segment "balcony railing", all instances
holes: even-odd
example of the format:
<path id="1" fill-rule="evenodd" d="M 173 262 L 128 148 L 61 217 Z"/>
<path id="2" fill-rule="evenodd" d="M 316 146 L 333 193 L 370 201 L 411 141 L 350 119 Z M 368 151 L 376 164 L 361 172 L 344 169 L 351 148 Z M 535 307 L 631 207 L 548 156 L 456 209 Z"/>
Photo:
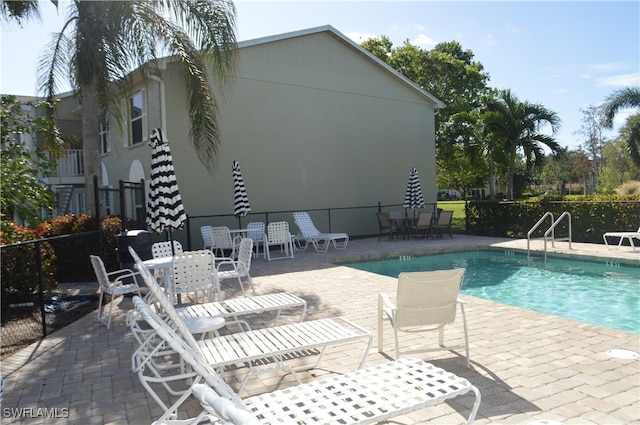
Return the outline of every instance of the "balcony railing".
<path id="1" fill-rule="evenodd" d="M 56 158 L 56 176 L 62 177 L 73 176 L 84 176 L 83 149 L 68 149 Z"/>

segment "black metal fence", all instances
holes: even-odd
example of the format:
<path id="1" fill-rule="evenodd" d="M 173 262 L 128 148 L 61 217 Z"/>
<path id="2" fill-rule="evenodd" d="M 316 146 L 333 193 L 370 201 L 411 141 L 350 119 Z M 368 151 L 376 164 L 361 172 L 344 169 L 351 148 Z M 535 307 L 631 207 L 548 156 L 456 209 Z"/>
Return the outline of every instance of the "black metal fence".
<path id="1" fill-rule="evenodd" d="M 93 231 L 4 245 L 0 248 L 1 264 L 1 326 L 0 330 L 1 350 L 1 358 L 9 355 L 21 348 L 82 317 L 97 308 L 98 298 L 97 294 L 98 286 L 90 263 L 89 254 L 102 255 L 101 232 Z"/>

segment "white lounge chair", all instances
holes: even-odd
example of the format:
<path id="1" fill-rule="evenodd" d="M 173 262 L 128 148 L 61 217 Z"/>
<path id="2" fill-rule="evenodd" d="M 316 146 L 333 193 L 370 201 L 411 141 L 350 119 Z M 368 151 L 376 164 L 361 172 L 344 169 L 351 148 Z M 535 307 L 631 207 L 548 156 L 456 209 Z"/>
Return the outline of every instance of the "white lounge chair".
<path id="1" fill-rule="evenodd" d="M 361 341 L 367 342 L 359 367 L 363 365 L 372 342 L 372 335 L 363 328 L 344 318 L 322 319 L 233 333 L 197 342 L 172 305 L 164 296 L 155 299 L 168 319 L 167 324 L 171 324 L 175 330 L 185 342 L 209 364 L 222 369 L 229 365 L 248 364 L 249 370 L 240 387 L 242 389 L 250 377 L 271 369 L 282 369 L 290 372 L 298 380 L 296 372 L 315 368 L 322 359 L 325 349 L 330 346 Z M 284 363 L 284 356 L 297 357 L 296 353 L 307 352 L 321 350 L 316 360 L 312 365 L 304 365 L 293 368 Z M 136 262 L 142 278 L 151 286 L 154 278 L 141 262 Z M 252 363 L 257 360 L 263 362 L 273 359 L 275 366 L 268 369 L 255 370 Z"/>
<path id="2" fill-rule="evenodd" d="M 301 237 L 296 238 L 305 240 L 304 250 L 306 250 L 309 245 L 313 245 L 317 252 L 327 252 L 327 251 L 331 242 L 336 249 L 346 249 L 350 237 L 345 233 L 321 233 L 316 227 L 307 212 L 295 212 L 293 214 L 295 223 L 299 228 Z"/>
<path id="3" fill-rule="evenodd" d="M 465 269 L 454 269 L 423 272 L 410 272 L 400 273 L 398 277 L 396 304 L 392 303 L 389 297 L 384 293 L 380 293 L 378 305 L 378 351 L 383 352 L 384 345 L 383 334 L 384 315 L 388 319 L 392 326 L 394 333 L 396 353 L 396 359 L 403 354 L 411 354 L 441 350 L 450 350 L 456 348 L 465 348 L 466 356 L 466 366 L 469 367 L 469 349 L 467 325 L 463 302 L 458 296 Z M 413 333 L 437 330 L 439 334 L 439 347 L 435 348 L 414 349 L 406 352 L 400 352 L 399 333 Z M 455 321 L 457 305 L 460 306 L 464 330 L 464 345 L 444 347 L 444 326 Z"/>
<path id="4" fill-rule="evenodd" d="M 183 413 L 182 404 L 193 394 L 201 403 L 204 410 L 189 423 L 196 423 L 205 420 L 215 423 L 242 425 L 273 424 L 374 424 L 427 407 L 470 392 L 475 393 L 475 400 L 466 423 L 471 424 L 475 419 L 481 400 L 479 390 L 465 379 L 418 359 L 402 359 L 340 375 L 242 399 L 219 376 L 211 366 L 180 339 L 178 335 L 155 318 L 153 312 L 144 308 L 144 304 L 138 297 L 134 297 L 134 303 L 140 315 L 165 343 L 177 353 L 192 372 L 193 383 L 165 412 L 153 425 L 185 423 L 176 419 Z"/>
<path id="5" fill-rule="evenodd" d="M 619 242 L 617 246 L 620 247 L 626 238 L 629 242 L 629 243 L 634 251 L 636 250 L 633 239 L 640 239 L 640 226 L 637 231 L 633 232 L 634 231 L 626 232 L 608 232 L 603 234 L 603 238 L 604 242 L 609 250 L 609 246 L 607 238 L 610 237 L 615 238 L 619 238 Z"/>
<path id="6" fill-rule="evenodd" d="M 115 297 L 127 294 L 136 294 L 140 295 L 148 290 L 139 285 L 137 280 L 140 274 L 128 269 L 123 269 L 107 272 L 102 259 L 98 256 L 91 255 L 90 258 L 99 286 L 100 293 L 97 320 L 106 324 L 108 329 L 110 328 L 113 306 Z M 102 317 L 104 310 L 104 297 L 106 293 L 111 296 L 109 308 L 108 319 L 105 321 Z"/>

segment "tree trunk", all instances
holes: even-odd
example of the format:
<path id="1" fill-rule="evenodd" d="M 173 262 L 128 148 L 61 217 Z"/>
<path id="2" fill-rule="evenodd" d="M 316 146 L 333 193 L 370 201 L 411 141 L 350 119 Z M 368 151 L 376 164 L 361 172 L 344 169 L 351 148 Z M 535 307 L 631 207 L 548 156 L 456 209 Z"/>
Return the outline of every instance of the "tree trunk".
<path id="1" fill-rule="evenodd" d="M 496 198 L 495 187 L 495 183 L 494 166 L 493 161 L 490 160 L 488 163 L 488 171 L 489 187 L 490 199 L 494 199 Z"/>
<path id="2" fill-rule="evenodd" d="M 82 111 L 82 135 L 85 185 L 85 200 L 87 207 L 87 214 L 93 217 L 96 216 L 98 206 L 95 202 L 95 192 L 97 188 L 94 185 L 94 176 L 97 176 L 98 185 L 102 184 L 101 161 L 101 156 L 99 142 L 99 121 L 97 86 L 94 82 L 88 84 L 84 84 L 81 89 Z"/>

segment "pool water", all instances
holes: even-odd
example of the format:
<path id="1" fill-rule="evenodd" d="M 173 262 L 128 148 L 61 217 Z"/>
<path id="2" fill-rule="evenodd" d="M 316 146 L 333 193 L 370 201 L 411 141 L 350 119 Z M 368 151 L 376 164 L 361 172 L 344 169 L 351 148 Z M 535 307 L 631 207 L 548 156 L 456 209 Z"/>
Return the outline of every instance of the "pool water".
<path id="1" fill-rule="evenodd" d="M 601 262 L 592 262 L 549 258 L 545 265 L 543 258 L 529 258 L 525 255 L 499 251 L 471 251 L 416 257 L 402 257 L 398 259 L 344 264 L 350 267 L 396 278 L 399 272 L 426 271 L 457 268 L 466 268 L 461 293 L 539 312 L 576 320 L 613 329 L 640 334 L 640 268 Z"/>

